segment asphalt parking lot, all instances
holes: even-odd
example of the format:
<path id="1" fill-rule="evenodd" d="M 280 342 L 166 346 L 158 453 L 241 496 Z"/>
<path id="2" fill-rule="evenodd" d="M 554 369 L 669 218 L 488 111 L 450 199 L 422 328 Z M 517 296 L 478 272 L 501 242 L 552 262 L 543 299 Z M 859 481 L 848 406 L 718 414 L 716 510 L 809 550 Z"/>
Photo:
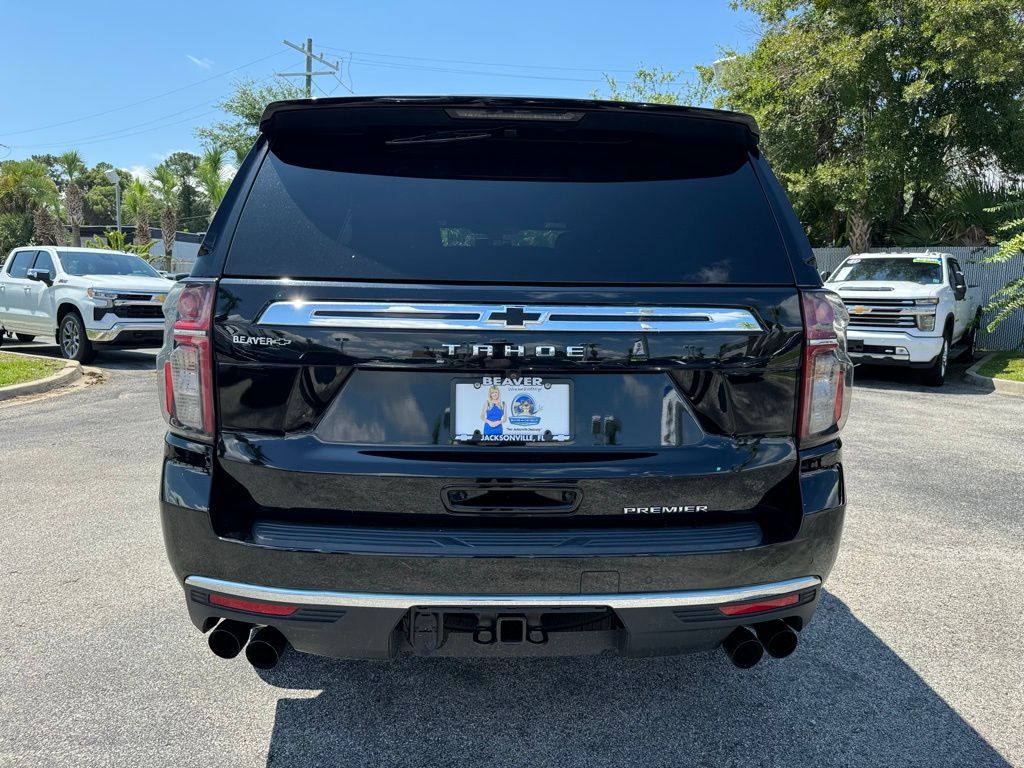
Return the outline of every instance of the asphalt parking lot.
<path id="1" fill-rule="evenodd" d="M 262 678 L 242 660 L 215 659 L 186 617 L 182 595 L 165 561 L 156 505 L 163 424 L 157 409 L 152 351 L 124 351 L 99 358 L 108 380 L 61 396 L 0 406 L 0 582 L 5 620 L 0 623 L 0 766 L 418 766 L 422 765 L 571 766 L 1024 766 L 1024 400 L 953 383 L 938 392 L 917 386 L 907 376 L 860 372 L 845 440 L 849 509 L 842 552 L 820 610 L 793 657 L 741 672 L 719 652 L 682 658 L 476 661 L 404 658 L 391 663 L 332 661 L 292 654 Z M 56 355 L 55 346 L 4 344 L 4 349 Z"/>

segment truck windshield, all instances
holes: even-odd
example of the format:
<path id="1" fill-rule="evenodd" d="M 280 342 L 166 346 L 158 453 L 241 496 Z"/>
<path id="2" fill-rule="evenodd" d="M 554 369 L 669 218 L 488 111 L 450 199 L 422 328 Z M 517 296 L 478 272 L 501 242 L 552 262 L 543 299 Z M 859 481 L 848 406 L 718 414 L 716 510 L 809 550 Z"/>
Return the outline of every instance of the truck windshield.
<path id="1" fill-rule="evenodd" d="M 96 252 L 58 251 L 64 271 L 69 274 L 78 276 L 89 275 L 117 275 L 155 277 L 161 277 L 154 269 L 138 256 L 116 252 L 104 253 Z"/>
<path id="2" fill-rule="evenodd" d="M 851 258 L 842 264 L 828 282 L 867 281 L 890 282 L 910 282 L 926 285 L 942 284 L 942 274 L 941 257 L 929 257 L 905 258 Z"/>

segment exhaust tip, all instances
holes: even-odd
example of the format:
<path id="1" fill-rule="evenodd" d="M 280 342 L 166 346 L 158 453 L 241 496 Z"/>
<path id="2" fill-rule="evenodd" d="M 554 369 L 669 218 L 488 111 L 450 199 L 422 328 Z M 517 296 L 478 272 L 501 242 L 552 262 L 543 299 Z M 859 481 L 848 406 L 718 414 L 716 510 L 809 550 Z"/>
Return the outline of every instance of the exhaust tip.
<path id="1" fill-rule="evenodd" d="M 764 648 L 753 631 L 745 627 L 738 627 L 724 640 L 722 646 L 729 658 L 735 666 L 741 669 L 748 669 L 753 667 L 763 658 Z"/>
<path id="2" fill-rule="evenodd" d="M 262 627 L 255 632 L 245 649 L 246 658 L 253 667 L 263 670 L 269 670 L 275 667 L 288 646 L 288 641 L 281 632 L 272 627 Z"/>
<path id="3" fill-rule="evenodd" d="M 229 619 L 224 619 L 210 632 L 208 642 L 210 650 L 217 656 L 224 659 L 231 659 L 238 655 L 248 640 L 252 625 Z"/>
<path id="4" fill-rule="evenodd" d="M 758 638 L 769 655 L 779 659 L 787 657 L 796 649 L 798 642 L 798 637 L 795 631 L 783 620 L 779 619 L 756 625 L 754 628 Z"/>

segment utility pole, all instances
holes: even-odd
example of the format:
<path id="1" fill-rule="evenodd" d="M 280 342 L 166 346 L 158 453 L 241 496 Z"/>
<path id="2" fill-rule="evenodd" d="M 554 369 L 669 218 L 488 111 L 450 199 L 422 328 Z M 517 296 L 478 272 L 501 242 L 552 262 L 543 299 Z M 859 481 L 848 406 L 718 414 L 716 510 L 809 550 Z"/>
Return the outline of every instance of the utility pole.
<path id="1" fill-rule="evenodd" d="M 340 62 L 332 62 L 325 59 L 322 54 L 313 54 L 313 42 L 311 38 L 307 38 L 304 47 L 286 40 L 282 41 L 284 44 L 302 54 L 305 58 L 305 72 L 284 72 L 276 74 L 283 77 L 305 77 L 305 96 L 309 99 L 312 95 L 312 77 L 323 75 L 337 75 Z M 328 68 L 320 71 L 313 71 L 313 60 Z"/>

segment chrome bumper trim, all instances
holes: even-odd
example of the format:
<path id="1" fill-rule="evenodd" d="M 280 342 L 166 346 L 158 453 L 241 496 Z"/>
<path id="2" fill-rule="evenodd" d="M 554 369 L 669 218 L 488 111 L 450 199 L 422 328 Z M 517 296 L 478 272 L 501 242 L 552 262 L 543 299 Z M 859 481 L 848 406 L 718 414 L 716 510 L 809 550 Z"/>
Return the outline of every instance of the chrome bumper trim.
<path id="1" fill-rule="evenodd" d="M 879 353 L 851 352 L 849 354 L 850 358 L 855 360 L 860 359 L 883 359 L 905 361 L 910 361 L 910 352 L 887 354 Z"/>
<path id="2" fill-rule="evenodd" d="M 190 576 L 185 579 L 186 586 L 253 600 L 306 605 L 408 610 L 414 607 L 604 607 L 616 609 L 701 606 L 722 604 L 771 597 L 821 586 L 820 578 L 809 576 L 773 583 L 733 588 L 676 592 L 551 595 L 464 595 L 357 593 L 274 588 L 233 582 L 199 576 Z"/>
<path id="3" fill-rule="evenodd" d="M 298 300 L 273 302 L 260 315 L 257 325 L 285 327 L 308 327 L 398 330 L 463 330 L 560 332 L 593 331 L 640 333 L 669 332 L 726 332 L 761 333 L 765 330 L 749 310 L 723 307 L 587 306 L 456 304 L 325 301 L 307 302 Z"/>
<path id="4" fill-rule="evenodd" d="M 136 331 L 164 331 L 164 322 L 160 320 L 148 323 L 141 322 L 117 323 L 112 327 L 108 329 L 86 329 L 86 335 L 90 341 L 99 342 L 109 342 L 115 340 L 121 333 Z"/>

